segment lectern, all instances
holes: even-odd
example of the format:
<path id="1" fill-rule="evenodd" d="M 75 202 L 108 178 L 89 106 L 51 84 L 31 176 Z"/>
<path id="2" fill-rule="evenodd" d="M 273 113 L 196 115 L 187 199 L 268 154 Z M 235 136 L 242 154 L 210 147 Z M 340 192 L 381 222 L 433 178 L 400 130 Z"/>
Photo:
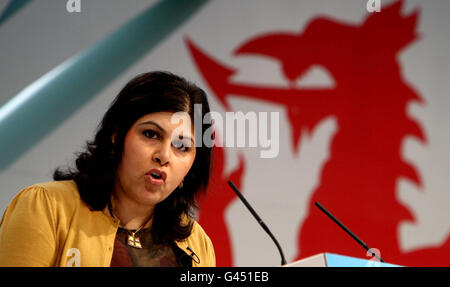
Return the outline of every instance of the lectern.
<path id="1" fill-rule="evenodd" d="M 330 253 L 321 253 L 282 266 L 285 267 L 401 267 L 397 265 L 371 260 L 368 260 L 346 256 Z"/>

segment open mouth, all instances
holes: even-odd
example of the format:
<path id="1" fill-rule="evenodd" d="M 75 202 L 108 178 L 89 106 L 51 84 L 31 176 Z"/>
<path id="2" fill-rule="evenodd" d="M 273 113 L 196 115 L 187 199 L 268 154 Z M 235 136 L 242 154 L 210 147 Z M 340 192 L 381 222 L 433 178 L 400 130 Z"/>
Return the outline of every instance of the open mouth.
<path id="1" fill-rule="evenodd" d="M 163 184 L 167 176 L 165 172 L 157 169 L 153 169 L 146 173 L 151 183 L 158 184 Z"/>
<path id="2" fill-rule="evenodd" d="M 161 179 L 162 177 L 160 174 L 156 173 L 152 173 L 149 175 L 156 179 Z"/>

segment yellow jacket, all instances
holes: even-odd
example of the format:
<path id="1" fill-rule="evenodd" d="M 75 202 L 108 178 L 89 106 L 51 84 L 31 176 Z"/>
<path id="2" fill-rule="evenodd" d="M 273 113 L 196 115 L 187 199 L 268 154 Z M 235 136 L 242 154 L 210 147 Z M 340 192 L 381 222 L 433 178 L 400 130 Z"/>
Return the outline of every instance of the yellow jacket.
<path id="1" fill-rule="evenodd" d="M 86 267 L 90 266 L 109 267 L 112 257 L 115 238 L 120 222 L 108 215 L 103 211 L 93 211 L 81 200 L 76 184 L 72 181 L 54 181 L 56 182 L 41 183 L 25 188 L 14 198 L 6 210 L 0 222 L 0 266 L 79 266 Z M 215 256 L 212 242 L 198 223 L 194 221 L 191 235 L 184 241 L 176 242 L 177 246 L 188 254 L 192 253 L 189 248 L 199 257 L 200 263 L 192 262 L 193 267 L 215 267 Z"/>

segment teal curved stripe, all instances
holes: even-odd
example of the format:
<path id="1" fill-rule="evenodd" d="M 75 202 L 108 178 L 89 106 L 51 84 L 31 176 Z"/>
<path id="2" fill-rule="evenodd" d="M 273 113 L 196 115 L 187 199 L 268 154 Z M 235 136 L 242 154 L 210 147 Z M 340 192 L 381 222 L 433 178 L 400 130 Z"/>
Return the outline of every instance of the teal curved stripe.
<path id="1" fill-rule="evenodd" d="M 67 60 L 30 85 L 5 104 L 0 109 L 0 171 L 6 168 L 94 96 L 126 69 L 159 43 L 178 27 L 208 0 L 163 0 L 148 9 L 124 25 L 91 48 Z"/>
<path id="2" fill-rule="evenodd" d="M 6 7 L 2 13 L 0 13 L 0 25 L 17 12 L 27 4 L 32 1 L 30 0 L 10 0 L 9 4 Z"/>

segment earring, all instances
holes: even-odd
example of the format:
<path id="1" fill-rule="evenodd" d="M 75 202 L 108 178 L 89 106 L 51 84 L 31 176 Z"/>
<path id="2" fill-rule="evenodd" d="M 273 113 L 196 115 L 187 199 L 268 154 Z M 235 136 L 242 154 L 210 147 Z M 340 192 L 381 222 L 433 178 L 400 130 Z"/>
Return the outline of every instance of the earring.
<path id="1" fill-rule="evenodd" d="M 184 179 L 183 179 L 179 186 L 180 189 L 184 188 L 183 187 L 183 183 Z"/>

